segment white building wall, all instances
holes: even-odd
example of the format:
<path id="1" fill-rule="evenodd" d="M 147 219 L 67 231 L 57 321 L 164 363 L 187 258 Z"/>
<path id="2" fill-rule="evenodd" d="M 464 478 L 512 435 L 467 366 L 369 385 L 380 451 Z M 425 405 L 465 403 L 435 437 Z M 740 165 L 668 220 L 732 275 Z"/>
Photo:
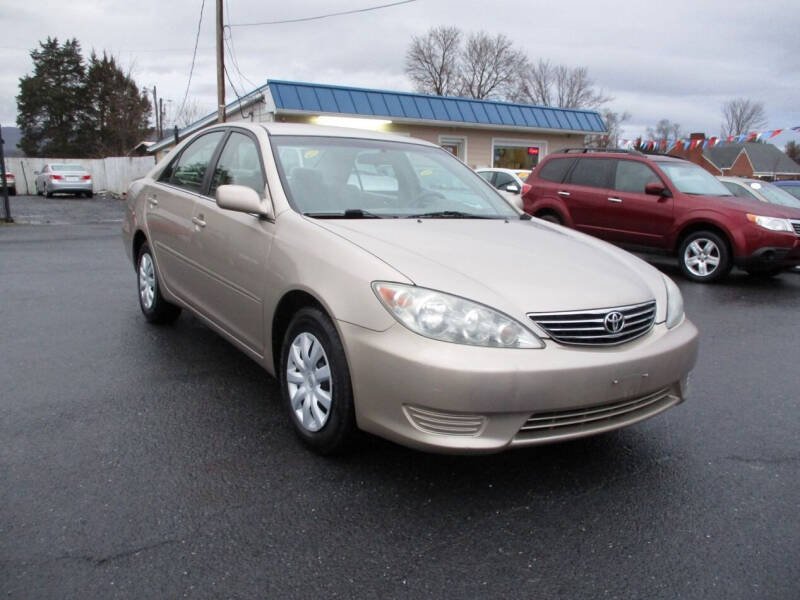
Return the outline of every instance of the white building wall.
<path id="1" fill-rule="evenodd" d="M 68 164 L 77 164 L 82 166 L 92 175 L 94 192 L 108 191 L 118 194 L 126 192 L 131 181 L 144 176 L 155 166 L 155 159 L 151 156 L 144 157 L 112 157 L 101 159 L 39 158 L 17 158 L 13 157 L 5 159 L 7 170 L 15 175 L 17 194 L 35 194 L 35 171 L 40 171 L 44 165 L 49 163 Z"/>

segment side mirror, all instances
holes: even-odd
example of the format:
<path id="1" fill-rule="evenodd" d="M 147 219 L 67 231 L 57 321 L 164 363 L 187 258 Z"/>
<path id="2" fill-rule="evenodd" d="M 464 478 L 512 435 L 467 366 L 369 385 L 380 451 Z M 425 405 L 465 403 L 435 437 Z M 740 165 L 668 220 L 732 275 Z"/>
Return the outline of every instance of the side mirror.
<path id="1" fill-rule="evenodd" d="M 645 193 L 649 195 L 657 195 L 655 196 L 665 197 L 670 195 L 669 192 L 662 183 L 658 182 L 648 182 L 645 187 Z"/>
<path id="2" fill-rule="evenodd" d="M 509 183 L 511 184 L 508 184 L 504 187 L 505 191 L 516 194 L 520 192 L 520 188 L 515 184 L 513 183 Z"/>
<path id="3" fill-rule="evenodd" d="M 216 195 L 216 199 L 218 206 L 225 209 L 239 212 L 250 213 L 269 218 L 274 217 L 271 205 L 268 201 L 262 201 L 257 192 L 250 187 L 239 185 L 222 185 L 217 188 Z"/>

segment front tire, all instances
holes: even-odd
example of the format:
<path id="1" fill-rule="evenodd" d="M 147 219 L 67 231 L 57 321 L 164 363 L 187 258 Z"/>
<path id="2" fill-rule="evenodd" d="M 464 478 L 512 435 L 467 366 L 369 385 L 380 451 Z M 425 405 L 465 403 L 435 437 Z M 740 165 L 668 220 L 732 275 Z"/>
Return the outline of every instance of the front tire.
<path id="1" fill-rule="evenodd" d="M 355 414 L 348 365 L 340 338 L 330 318 L 318 308 L 308 307 L 297 312 L 289 325 L 282 344 L 280 368 L 282 398 L 295 431 L 304 444 L 319 454 L 328 455 L 340 452 L 352 443 L 356 435 Z"/>
<path id="2" fill-rule="evenodd" d="M 710 231 L 697 231 L 687 236 L 681 244 L 678 254 L 679 264 L 684 275 L 689 279 L 696 282 L 707 283 L 720 280 L 727 276 L 732 267 L 730 253 L 726 241 L 717 233 Z"/>
<path id="3" fill-rule="evenodd" d="M 162 297 L 154 260 L 149 246 L 146 241 L 140 248 L 137 260 L 137 276 L 139 304 L 144 317 L 148 322 L 156 324 L 166 324 L 174 322 L 180 316 L 181 308 L 169 302 Z"/>

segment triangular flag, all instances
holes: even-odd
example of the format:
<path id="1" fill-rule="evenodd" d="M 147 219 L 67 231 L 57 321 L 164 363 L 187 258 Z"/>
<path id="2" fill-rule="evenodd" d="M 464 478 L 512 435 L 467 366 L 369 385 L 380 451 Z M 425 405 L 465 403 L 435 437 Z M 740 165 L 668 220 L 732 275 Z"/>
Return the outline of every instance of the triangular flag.
<path id="1" fill-rule="evenodd" d="M 773 131 L 772 131 L 768 139 L 771 139 L 775 137 L 780 134 L 783 130 L 784 129 L 777 129 Z"/>

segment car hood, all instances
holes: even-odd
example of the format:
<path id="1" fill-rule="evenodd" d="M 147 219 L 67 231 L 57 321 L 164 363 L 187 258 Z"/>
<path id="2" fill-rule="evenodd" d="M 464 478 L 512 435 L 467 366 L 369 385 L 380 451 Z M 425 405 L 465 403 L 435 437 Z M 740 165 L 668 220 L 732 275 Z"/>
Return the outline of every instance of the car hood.
<path id="1" fill-rule="evenodd" d="M 573 231 L 536 220 L 430 219 L 367 219 L 363 220 L 315 220 L 318 224 L 354 243 L 387 263 L 416 284 L 478 301 L 520 318 L 528 312 L 563 311 L 622 306 L 656 299 L 659 304 L 658 320 L 663 320 L 664 283 L 659 272 L 634 256 L 598 240 Z"/>
<path id="2" fill-rule="evenodd" d="M 715 202 L 728 209 L 735 209 L 748 213 L 771 217 L 796 219 L 800 218 L 800 209 L 793 208 L 758 200 L 733 196 L 703 196 L 696 198 L 701 198 Z M 703 206 L 700 202 L 696 202 L 699 208 Z"/>

